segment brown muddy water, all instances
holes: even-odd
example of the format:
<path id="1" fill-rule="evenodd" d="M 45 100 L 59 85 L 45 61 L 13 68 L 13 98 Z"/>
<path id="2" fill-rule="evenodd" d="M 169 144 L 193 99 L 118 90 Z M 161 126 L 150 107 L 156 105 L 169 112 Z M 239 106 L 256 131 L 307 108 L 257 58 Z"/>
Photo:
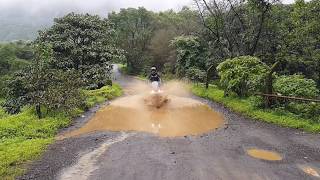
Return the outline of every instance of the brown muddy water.
<path id="1" fill-rule="evenodd" d="M 252 157 L 265 160 L 272 161 L 277 161 L 282 160 L 282 158 L 280 154 L 276 152 L 266 150 L 258 149 L 251 149 L 247 150 L 248 155 L 250 155 Z"/>
<path id="2" fill-rule="evenodd" d="M 316 168 L 306 165 L 299 165 L 298 167 L 305 173 L 312 176 L 320 178 L 320 174 L 317 172 Z"/>
<path id="3" fill-rule="evenodd" d="M 87 124 L 80 128 L 64 135 L 63 138 L 85 134 L 97 131 L 139 131 L 153 133 L 162 137 L 172 137 L 190 135 L 196 135 L 211 131 L 221 127 L 224 123 L 224 119 L 222 115 L 199 101 L 190 98 L 189 93 L 181 82 L 169 82 L 163 86 L 164 95 L 168 100 L 159 108 L 148 106 L 145 100 L 151 97 L 147 84 L 139 84 L 130 89 L 130 92 L 136 92 L 135 95 L 126 96 L 112 101 L 110 105 L 99 110 Z"/>

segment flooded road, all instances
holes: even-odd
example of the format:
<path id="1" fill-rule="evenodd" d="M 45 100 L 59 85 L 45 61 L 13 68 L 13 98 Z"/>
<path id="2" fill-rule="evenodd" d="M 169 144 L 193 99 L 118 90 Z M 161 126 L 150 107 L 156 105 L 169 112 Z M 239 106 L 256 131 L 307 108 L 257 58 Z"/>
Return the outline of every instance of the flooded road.
<path id="1" fill-rule="evenodd" d="M 46 180 L 50 179 L 69 180 L 99 180 L 103 179 L 114 180 L 129 180 L 133 179 L 146 180 L 209 180 L 216 179 L 277 180 L 288 179 L 292 180 L 311 179 L 319 180 L 320 168 L 320 135 L 306 133 L 299 130 L 278 127 L 274 125 L 249 119 L 227 109 L 219 104 L 194 97 L 178 82 L 168 82 L 163 87 L 169 101 L 159 108 L 151 107 L 145 104 L 145 100 L 149 97 L 149 86 L 141 81 L 129 76 L 123 76 L 115 69 L 116 80 L 124 89 L 126 95 L 103 106 L 98 106 L 90 110 L 74 121 L 72 126 L 61 133 L 62 139 L 49 146 L 47 152 L 37 161 L 32 164 L 26 174 L 17 179 L 33 179 Z"/>
<path id="2" fill-rule="evenodd" d="M 166 95 L 169 101 L 159 108 L 153 107 L 149 107 L 145 102 L 146 95 L 130 95 L 113 101 L 110 105 L 103 108 L 96 113 L 91 120 L 81 128 L 64 135 L 64 137 L 69 137 L 99 131 L 139 131 L 153 133 L 162 137 L 171 137 L 200 134 L 214 130 L 220 127 L 225 123 L 222 115 L 199 101 L 186 97 L 181 97 L 173 95 Z"/>
<path id="3" fill-rule="evenodd" d="M 224 119 L 223 115 L 215 111 L 207 105 L 197 100 L 193 99 L 187 87 L 187 85 L 182 82 L 176 81 L 170 81 L 163 84 L 161 88 L 162 92 L 155 95 L 161 99 L 154 99 L 155 94 L 152 94 L 150 85 L 146 82 L 140 81 L 133 81 L 126 86 L 127 95 L 113 101 L 107 106 L 101 109 L 82 127 L 73 131 L 63 135 L 62 138 L 64 138 L 86 134 L 101 131 L 138 131 L 152 133 L 161 137 L 174 137 L 190 135 L 197 135 L 214 130 L 224 125 Z M 159 108 L 149 104 L 148 102 L 152 100 L 160 100 L 163 99 L 167 99 Z"/>
<path id="4" fill-rule="evenodd" d="M 65 135 L 67 137 L 98 131 L 140 131 L 153 133 L 162 137 L 171 137 L 201 134 L 213 130 L 222 126 L 224 121 L 222 115 L 214 111 L 206 105 L 196 101 L 185 98 L 170 96 L 170 101 L 164 106 L 160 108 L 152 108 L 148 107 L 143 104 L 143 96 L 132 96 L 114 101 L 108 106 L 98 111 L 94 117 L 85 125 L 81 128 Z M 126 104 L 122 104 L 121 100 L 130 104 L 130 101 L 136 101 L 141 103 L 132 103 L 137 105 L 133 106 Z M 179 107 L 176 103 L 180 103 Z"/>

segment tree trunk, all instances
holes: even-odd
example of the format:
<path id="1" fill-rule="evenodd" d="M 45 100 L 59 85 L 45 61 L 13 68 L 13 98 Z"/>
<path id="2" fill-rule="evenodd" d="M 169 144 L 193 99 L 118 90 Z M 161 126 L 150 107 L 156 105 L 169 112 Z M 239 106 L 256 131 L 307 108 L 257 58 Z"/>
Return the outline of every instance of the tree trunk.
<path id="1" fill-rule="evenodd" d="M 320 87 L 320 61 L 319 59 L 318 68 L 318 80 L 317 83 L 319 89 Z"/>
<path id="2" fill-rule="evenodd" d="M 276 68 L 279 64 L 279 60 L 278 62 L 274 63 L 270 69 L 269 73 L 267 74 L 266 81 L 265 93 L 268 94 L 273 94 L 273 79 L 272 75 Z M 273 98 L 268 96 L 265 96 L 265 108 L 270 108 L 274 103 Z"/>
<path id="3" fill-rule="evenodd" d="M 209 77 L 207 73 L 207 75 L 205 84 L 205 88 L 208 89 L 209 85 Z"/>
<path id="4" fill-rule="evenodd" d="M 41 109 L 40 103 L 37 103 L 36 106 L 36 113 L 39 119 L 41 119 L 42 118 Z"/>
<path id="5" fill-rule="evenodd" d="M 267 74 L 266 83 L 266 89 L 265 93 L 268 94 L 273 94 L 273 89 L 272 91 L 273 84 L 272 73 L 271 71 Z M 272 106 L 273 102 L 272 103 L 272 98 L 268 97 L 270 96 L 265 96 L 265 108 L 270 108 Z"/>
<path id="6" fill-rule="evenodd" d="M 214 64 L 212 65 L 207 69 L 206 74 L 205 88 L 208 89 L 209 85 L 211 71 L 214 66 Z"/>

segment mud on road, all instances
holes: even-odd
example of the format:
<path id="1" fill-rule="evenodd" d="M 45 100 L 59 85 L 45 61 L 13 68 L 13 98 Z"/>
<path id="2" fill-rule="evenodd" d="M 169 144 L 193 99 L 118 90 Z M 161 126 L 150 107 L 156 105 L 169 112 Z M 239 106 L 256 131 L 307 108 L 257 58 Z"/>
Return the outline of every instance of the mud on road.
<path id="1" fill-rule="evenodd" d="M 110 105 L 100 109 L 90 120 L 90 121 L 80 128 L 76 130 L 63 135 L 62 137 L 70 137 L 91 133 L 97 131 L 137 131 L 153 133 L 156 135 L 163 137 L 173 137 L 191 135 L 197 135 L 217 129 L 224 125 L 224 119 L 222 115 L 211 108 L 207 105 L 198 100 L 192 99 L 190 94 L 184 93 L 179 94 L 178 92 L 185 91 L 181 89 L 184 85 L 180 82 L 170 82 L 163 87 L 163 92 L 156 94 L 151 94 L 147 84 L 143 82 L 139 82 L 138 87 L 145 86 L 145 90 L 139 90 L 136 95 L 129 95 L 115 100 L 110 103 Z M 135 83 L 131 89 L 135 89 L 138 83 Z M 160 103 L 157 102 L 149 104 L 148 101 L 159 101 Z M 166 98 L 166 102 L 162 100 Z M 161 103 L 161 107 L 157 105 Z"/>
<path id="2" fill-rule="evenodd" d="M 84 130 L 88 121 L 95 118 L 99 119 L 108 114 L 108 106 L 94 109 L 76 120 L 73 126 L 63 131 L 60 135 L 70 135 L 50 146 L 47 152 L 37 161 L 32 164 L 26 174 L 17 179 L 125 179 L 165 179 L 264 179 L 317 179 L 320 171 L 320 135 L 305 133 L 299 130 L 278 127 L 274 125 L 251 120 L 233 112 L 216 103 L 199 98 L 193 97 L 196 102 L 200 102 L 200 107 L 209 106 L 214 114 L 209 117 L 221 114 L 223 118 L 222 125 L 199 132 L 183 134 L 168 135 L 171 130 L 162 133 L 156 132 L 151 132 L 145 129 L 113 129 L 97 122 L 95 129 L 91 127 L 89 132 Z M 280 156 L 274 161 L 267 160 L 250 156 L 248 152 L 253 149 L 263 150 L 264 153 L 273 152 Z M 127 95 L 133 95 L 135 90 L 129 88 L 129 84 L 137 80 L 131 77 L 122 76 L 116 72 L 117 81 L 125 88 Z M 109 119 L 108 122 L 117 123 L 113 121 Z M 104 131 L 90 131 L 96 129 Z M 112 108 L 119 108 L 118 105 Z M 197 117 L 198 112 L 194 112 Z M 134 113 L 129 113 L 134 117 Z M 153 121 L 155 126 L 157 121 Z M 95 113 L 99 108 L 99 112 Z"/>

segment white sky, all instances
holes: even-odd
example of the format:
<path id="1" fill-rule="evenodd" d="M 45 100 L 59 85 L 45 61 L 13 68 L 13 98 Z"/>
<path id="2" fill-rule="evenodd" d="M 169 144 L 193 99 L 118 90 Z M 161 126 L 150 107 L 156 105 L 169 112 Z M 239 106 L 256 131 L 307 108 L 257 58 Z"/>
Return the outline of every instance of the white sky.
<path id="1" fill-rule="evenodd" d="M 170 9 L 179 9 L 185 5 L 191 5 L 193 0 L 0 0 L 0 10 L 10 13 L 18 13 L 18 11 L 31 15 L 42 14 L 49 14 L 53 15 L 72 11 L 81 12 L 87 12 L 95 14 L 105 15 L 111 11 L 116 11 L 122 8 L 143 6 L 149 10 L 160 11 Z M 283 0 L 282 3 L 290 3 L 294 2 L 294 0 Z"/>
<path id="2" fill-rule="evenodd" d="M 12 14 L 12 10 L 25 12 L 29 14 L 48 13 L 52 14 L 57 13 L 74 11 L 79 12 L 87 12 L 95 14 L 105 15 L 109 12 L 119 10 L 120 8 L 135 7 L 140 7 L 142 6 L 149 10 L 159 11 L 163 10 L 172 9 L 179 9 L 185 5 L 190 5 L 192 2 L 192 0 L 0 0 L 0 9 L 5 11 L 10 9 Z"/>

